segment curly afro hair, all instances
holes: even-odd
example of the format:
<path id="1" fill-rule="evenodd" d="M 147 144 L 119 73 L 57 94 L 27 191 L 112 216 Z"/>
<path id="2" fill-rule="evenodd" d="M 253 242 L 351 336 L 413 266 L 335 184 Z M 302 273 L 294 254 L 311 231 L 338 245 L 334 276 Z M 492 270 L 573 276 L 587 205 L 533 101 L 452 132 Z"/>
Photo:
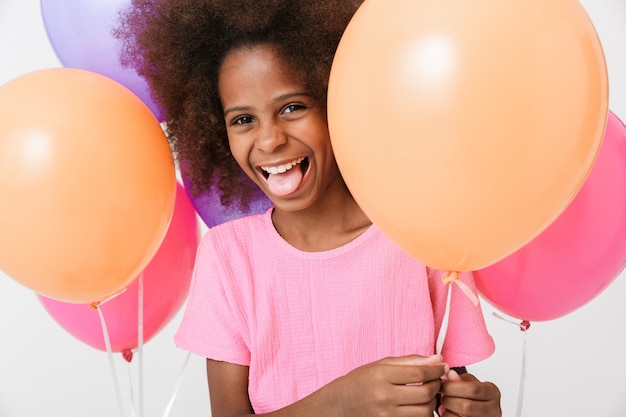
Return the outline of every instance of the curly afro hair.
<path id="1" fill-rule="evenodd" d="M 192 195 L 201 194 L 217 183 L 223 205 L 238 204 L 246 209 L 259 190 L 239 167 L 230 152 L 217 84 L 219 70 L 224 57 L 235 48 L 271 43 L 321 103 L 326 103 L 326 95 L 331 65 L 337 47 L 346 26 L 363 0 L 133 0 L 130 6 L 122 12 L 115 34 L 123 43 L 122 64 L 133 68 L 148 81 L 154 97 L 164 114 L 166 132 L 180 168 L 190 181 Z"/>

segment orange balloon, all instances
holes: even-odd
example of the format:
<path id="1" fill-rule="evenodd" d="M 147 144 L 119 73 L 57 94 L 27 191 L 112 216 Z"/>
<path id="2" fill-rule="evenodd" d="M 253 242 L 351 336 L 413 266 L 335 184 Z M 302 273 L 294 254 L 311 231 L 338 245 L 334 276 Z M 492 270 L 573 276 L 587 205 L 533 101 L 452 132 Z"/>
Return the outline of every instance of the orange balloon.
<path id="1" fill-rule="evenodd" d="M 176 178 L 172 154 L 161 126 L 147 106 L 129 90 L 111 79 L 89 71 L 67 68 L 38 70 L 15 78 L 0 87 L 0 264 L 0 268 L 9 276 L 37 293 L 62 301 L 84 303 L 100 301 L 123 290 L 151 260 L 162 242 L 172 217 L 175 202 Z"/>
<path id="2" fill-rule="evenodd" d="M 598 153 L 608 114 L 608 90 L 607 71 L 601 44 L 592 24 L 578 0 L 509 0 L 502 2 L 487 0 L 366 0 L 350 23 L 340 43 L 331 72 L 328 105 L 331 139 L 339 166 L 351 191 L 368 216 L 388 237 L 416 259 L 441 270 L 475 270 L 490 265 L 521 247 L 548 226 L 566 207 L 582 185 Z"/>

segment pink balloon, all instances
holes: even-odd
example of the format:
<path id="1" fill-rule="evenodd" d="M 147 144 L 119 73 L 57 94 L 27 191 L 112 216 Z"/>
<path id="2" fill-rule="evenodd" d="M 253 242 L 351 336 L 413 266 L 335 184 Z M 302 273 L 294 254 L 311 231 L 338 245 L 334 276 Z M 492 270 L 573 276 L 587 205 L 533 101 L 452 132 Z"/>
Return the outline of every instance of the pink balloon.
<path id="1" fill-rule="evenodd" d="M 197 215 L 182 186 L 178 183 L 174 213 L 166 235 L 158 251 L 143 272 L 143 343 L 147 342 L 163 328 L 175 315 L 186 300 L 190 284 L 196 251 L 200 238 L 200 230 Z M 138 299 L 139 281 L 136 279 L 121 293 L 100 306 L 108 331 L 112 352 L 126 352 L 138 347 Z M 97 349 L 106 351 L 105 340 L 98 312 L 90 308 L 88 304 L 69 303 L 52 299 L 38 294 L 38 298 L 52 318 L 67 331 L 81 341 Z"/>
<path id="2" fill-rule="evenodd" d="M 475 279 L 479 292 L 492 305 L 510 316 L 529 321 L 545 321 L 561 317 L 581 307 L 601 293 L 620 273 L 626 264 L 626 126 L 610 111 L 607 126 L 599 154 L 587 179 L 577 195 L 567 208 L 546 230 L 525 246 L 497 263 L 475 272 Z"/>

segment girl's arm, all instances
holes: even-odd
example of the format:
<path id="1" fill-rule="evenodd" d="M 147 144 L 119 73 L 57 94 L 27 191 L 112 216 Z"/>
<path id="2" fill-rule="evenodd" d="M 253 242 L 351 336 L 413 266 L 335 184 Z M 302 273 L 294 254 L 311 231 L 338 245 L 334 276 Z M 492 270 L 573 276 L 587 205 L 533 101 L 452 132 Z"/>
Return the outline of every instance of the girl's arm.
<path id="1" fill-rule="evenodd" d="M 435 397 L 441 386 L 440 379 L 449 369 L 439 355 L 429 357 L 411 356 L 388 358 L 362 366 L 335 380 L 306 397 L 286 407 L 264 415 L 268 417 L 348 417 L 355 416 L 364 417 L 393 416 L 432 417 L 436 402 Z M 207 359 L 207 374 L 211 401 L 212 417 L 242 417 L 254 415 L 248 394 L 248 367 Z"/>

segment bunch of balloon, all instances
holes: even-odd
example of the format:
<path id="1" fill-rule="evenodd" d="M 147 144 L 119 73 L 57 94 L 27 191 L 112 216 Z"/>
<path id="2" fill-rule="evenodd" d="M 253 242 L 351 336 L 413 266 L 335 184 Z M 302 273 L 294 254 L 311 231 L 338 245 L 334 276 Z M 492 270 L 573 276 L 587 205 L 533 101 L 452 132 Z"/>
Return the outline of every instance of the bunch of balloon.
<path id="1" fill-rule="evenodd" d="M 115 37 L 113 32 L 118 24 L 117 19 L 120 12 L 130 4 L 130 0 L 93 0 L 87 1 L 61 0 L 40 0 L 40 5 L 43 21 L 48 38 L 58 58 L 65 67 L 82 69 L 92 71 L 106 76 L 125 86 L 138 96 L 151 110 L 159 121 L 163 121 L 163 114 L 162 110 L 153 98 L 149 87 L 145 79 L 134 70 L 123 66 L 120 59 L 121 47 L 120 41 Z"/>
<path id="2" fill-rule="evenodd" d="M 607 70 L 601 43 L 591 21 L 578 0 L 461 1 L 368 0 L 359 8 L 342 37 L 331 70 L 328 95 L 328 115 L 331 138 L 338 165 L 352 194 L 375 225 L 402 249 L 428 266 L 447 271 L 473 271 L 493 264 L 529 242 L 559 216 L 583 184 L 598 153 L 608 115 L 608 89 Z"/>
<path id="3" fill-rule="evenodd" d="M 586 181 L 570 205 L 548 228 L 520 249 L 494 264 L 474 272 L 477 288 L 483 297 L 505 314 L 528 322 L 553 320 L 568 314 L 585 305 L 608 287 L 619 275 L 626 264 L 626 157 L 626 127 L 614 113 L 610 112 L 600 152 Z"/>
<path id="4" fill-rule="evenodd" d="M 162 243 L 173 214 L 176 189 L 176 175 L 172 153 L 160 124 L 148 107 L 130 90 L 109 78 L 91 71 L 69 68 L 52 68 L 27 73 L 0 86 L 0 190 L 3 200 L 0 211 L 0 268 L 9 276 L 39 294 L 65 302 L 86 303 L 102 301 L 125 289 L 148 264 Z"/>
<path id="5" fill-rule="evenodd" d="M 111 352 L 120 352 L 128 359 L 132 358 L 132 353 L 139 345 L 140 341 L 145 344 L 168 324 L 186 300 L 191 280 L 196 251 L 200 238 L 200 229 L 197 215 L 182 186 L 177 187 L 176 202 L 172 220 L 162 243 L 155 255 L 141 274 L 142 281 L 136 279 L 122 292 L 99 306 L 105 319 Z M 77 339 L 96 349 L 106 351 L 107 347 L 98 313 L 88 304 L 68 303 L 37 295 L 40 301 L 48 313 L 60 326 Z M 137 332 L 141 326 L 143 333 L 140 340 Z M 139 319 L 140 315 L 143 319 L 140 327 Z"/>

